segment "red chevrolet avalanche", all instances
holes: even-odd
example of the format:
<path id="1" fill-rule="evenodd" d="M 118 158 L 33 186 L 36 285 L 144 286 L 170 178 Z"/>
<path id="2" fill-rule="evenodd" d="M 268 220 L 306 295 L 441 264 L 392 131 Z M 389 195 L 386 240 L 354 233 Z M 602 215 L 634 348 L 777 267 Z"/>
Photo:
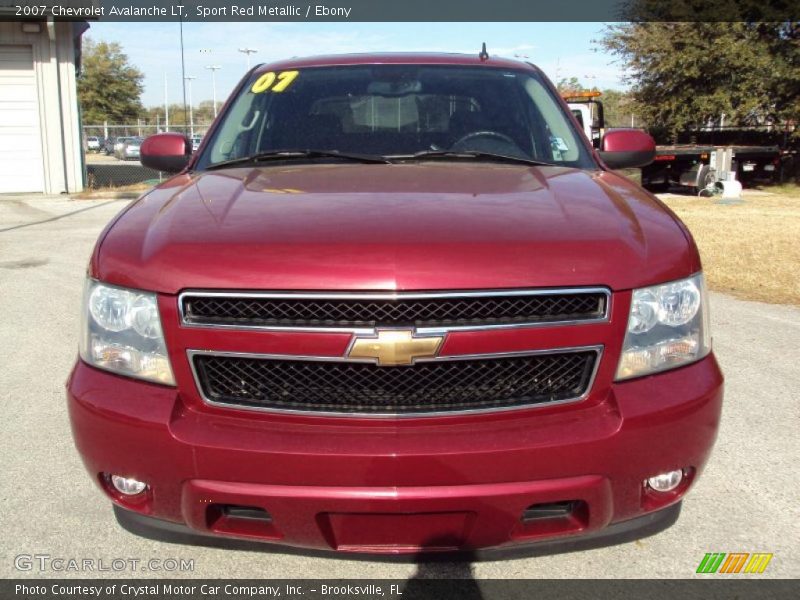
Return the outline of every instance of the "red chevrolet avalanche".
<path id="1" fill-rule="evenodd" d="M 142 163 L 176 175 L 133 202 L 109 223 L 96 244 L 86 280 L 80 355 L 68 382 L 68 402 L 75 443 L 92 478 L 113 502 L 121 525 L 146 535 L 219 536 L 338 551 L 396 553 L 601 543 L 645 535 L 670 525 L 709 457 L 720 419 L 723 379 L 711 349 L 707 296 L 698 251 L 686 227 L 657 198 L 611 169 L 646 165 L 654 157 L 653 139 L 639 130 L 611 130 L 594 149 L 547 78 L 531 64 L 479 55 L 393 54 L 314 57 L 258 66 L 245 75 L 194 155 L 188 138 L 172 132 L 153 136 L 141 145 Z"/>

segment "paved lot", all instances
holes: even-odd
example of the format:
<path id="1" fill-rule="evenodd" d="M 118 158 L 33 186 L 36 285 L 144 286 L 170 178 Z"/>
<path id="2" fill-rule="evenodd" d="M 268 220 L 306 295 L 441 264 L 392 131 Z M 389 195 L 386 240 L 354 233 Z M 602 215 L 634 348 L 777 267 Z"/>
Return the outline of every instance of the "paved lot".
<path id="1" fill-rule="evenodd" d="M 194 577 L 408 577 L 416 573 L 426 576 L 525 577 L 691 577 L 704 552 L 772 552 L 775 556 L 763 577 L 800 577 L 800 517 L 797 488 L 800 454 L 797 345 L 800 335 L 800 309 L 747 302 L 712 294 L 715 347 L 728 381 L 721 435 L 706 473 L 689 497 L 678 524 L 654 537 L 622 545 L 578 553 L 468 564 L 440 563 L 421 565 L 276 553 L 223 550 L 160 543 L 133 536 L 117 526 L 109 504 L 89 480 L 72 445 L 62 388 L 76 353 L 79 309 L 83 276 L 94 240 L 103 226 L 127 201 L 98 202 L 0 197 L 0 406 L 4 407 L 0 438 L 0 509 L 3 533 L 0 543 L 0 577 L 24 576 L 13 567 L 15 555 L 42 553 L 55 557 L 104 559 L 109 564 L 112 558 L 194 558 Z"/>

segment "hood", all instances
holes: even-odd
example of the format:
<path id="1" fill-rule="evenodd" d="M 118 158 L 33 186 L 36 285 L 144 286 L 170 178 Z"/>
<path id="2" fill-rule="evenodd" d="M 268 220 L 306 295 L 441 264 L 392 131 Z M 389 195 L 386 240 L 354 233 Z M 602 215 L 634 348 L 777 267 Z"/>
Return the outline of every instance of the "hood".
<path id="1" fill-rule="evenodd" d="M 175 177 L 132 204 L 108 230 L 95 255 L 91 271 L 98 279 L 124 286 L 170 293 L 189 288 L 284 290 L 448 290 L 601 285 L 623 290 L 686 276 L 700 268 L 695 249 L 674 215 L 652 196 L 624 178 L 608 172 L 486 163 L 431 162 L 425 163 L 380 165 L 346 164 L 276 165 L 205 172 Z"/>

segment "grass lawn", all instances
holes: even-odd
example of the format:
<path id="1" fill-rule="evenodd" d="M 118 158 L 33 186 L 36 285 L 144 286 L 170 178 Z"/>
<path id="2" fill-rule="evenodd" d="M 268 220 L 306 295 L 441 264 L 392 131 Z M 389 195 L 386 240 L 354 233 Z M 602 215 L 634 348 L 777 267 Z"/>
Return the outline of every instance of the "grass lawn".
<path id="1" fill-rule="evenodd" d="M 701 198 L 668 194 L 659 196 L 689 227 L 698 245 L 707 281 L 711 289 L 747 299 L 773 303 L 800 305 L 800 185 L 783 185 L 759 190 L 745 190 L 740 203 L 712 198 Z"/>
<path id="2" fill-rule="evenodd" d="M 73 199 L 92 199 L 101 198 L 119 192 L 132 192 L 143 193 L 159 183 L 160 182 L 156 179 L 143 182 L 132 184 L 116 186 L 112 186 L 97 188 L 87 188 L 82 192 L 72 195 Z"/>

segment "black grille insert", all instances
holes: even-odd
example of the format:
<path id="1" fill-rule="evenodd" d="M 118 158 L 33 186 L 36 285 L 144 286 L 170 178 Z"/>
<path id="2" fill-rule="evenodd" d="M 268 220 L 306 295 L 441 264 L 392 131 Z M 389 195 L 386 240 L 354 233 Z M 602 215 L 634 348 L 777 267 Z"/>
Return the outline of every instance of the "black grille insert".
<path id="1" fill-rule="evenodd" d="M 607 297 L 605 292 L 595 290 L 545 293 L 516 294 L 490 293 L 477 296 L 418 297 L 376 298 L 362 297 L 354 298 L 285 296 L 277 297 L 266 295 L 204 295 L 200 293 L 190 293 L 182 297 L 184 321 L 189 324 L 253 327 L 352 328 L 371 328 L 384 326 L 407 327 L 462 327 L 579 320 L 593 320 L 605 317 Z"/>
<path id="2" fill-rule="evenodd" d="M 194 366 L 203 395 L 211 402 L 268 409 L 359 414 L 396 414 L 510 408 L 579 398 L 587 391 L 600 352 L 590 349 L 586 350 L 520 356 L 431 361 L 403 367 L 382 367 L 369 363 L 339 361 L 295 360 L 240 356 L 200 354 L 193 355 Z"/>

